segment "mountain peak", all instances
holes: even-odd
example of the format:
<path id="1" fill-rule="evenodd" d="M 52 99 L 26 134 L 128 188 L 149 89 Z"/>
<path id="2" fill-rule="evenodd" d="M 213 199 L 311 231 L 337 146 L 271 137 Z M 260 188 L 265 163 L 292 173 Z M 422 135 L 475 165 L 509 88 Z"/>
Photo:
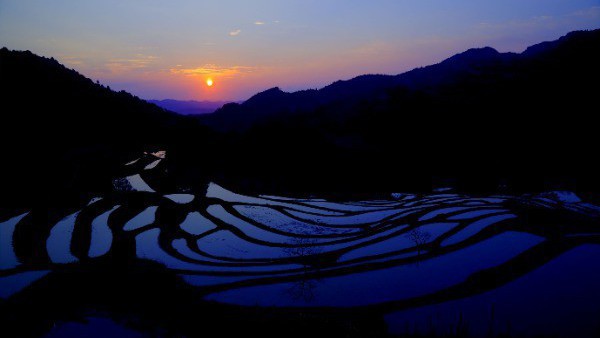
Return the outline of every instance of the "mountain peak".
<path id="1" fill-rule="evenodd" d="M 461 62 L 465 63 L 478 62 L 484 60 L 488 60 L 488 59 L 497 57 L 501 55 L 497 50 L 491 47 L 483 47 L 481 48 L 472 48 L 465 51 L 461 53 L 455 55 L 445 60 L 444 62 Z"/>
<path id="2" fill-rule="evenodd" d="M 363 75 L 344 81 L 340 80 L 320 89 L 294 92 L 283 92 L 278 86 L 259 93 L 240 105 L 232 106 L 216 111 L 216 116 L 207 116 L 202 119 L 208 125 L 221 127 L 224 131 L 234 129 L 232 121 L 242 121 L 245 123 L 235 123 L 235 127 L 246 127 L 263 122 L 271 118 L 275 119 L 294 115 L 319 111 L 335 105 L 344 104 L 340 111 L 347 111 L 359 102 L 371 102 L 378 105 L 378 100 L 386 100 L 390 92 L 400 88 L 416 92 L 432 94 L 444 88 L 460 86 L 468 79 L 474 83 L 489 81 L 505 81 L 521 69 L 519 65 L 526 61 L 526 55 L 511 53 L 502 53 L 491 47 L 472 48 L 448 58 L 440 63 L 415 69 L 398 75 Z M 592 55 L 581 48 L 596 49 L 594 42 L 600 39 L 600 30 L 592 32 L 572 33 L 560 39 L 559 47 L 565 45 L 572 46 L 584 46 L 576 49 L 578 55 Z"/>
<path id="3" fill-rule="evenodd" d="M 277 99 L 288 93 L 283 92 L 279 87 L 273 87 L 257 94 L 256 94 L 246 101 L 245 100 L 244 105 L 252 105 L 261 102 L 273 100 Z"/>
<path id="4" fill-rule="evenodd" d="M 258 95 L 270 95 L 284 93 L 279 87 L 273 87 L 257 94 Z"/>

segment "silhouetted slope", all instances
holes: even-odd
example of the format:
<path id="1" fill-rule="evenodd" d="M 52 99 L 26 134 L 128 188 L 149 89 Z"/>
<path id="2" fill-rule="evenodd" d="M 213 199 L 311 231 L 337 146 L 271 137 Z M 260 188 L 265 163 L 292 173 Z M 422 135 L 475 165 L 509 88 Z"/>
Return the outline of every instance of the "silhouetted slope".
<path id="1" fill-rule="evenodd" d="M 28 52 L 0 51 L 0 60 L 2 103 L 17 108 L 3 109 L 3 125 L 14 134 L 3 133 L 2 205 L 51 197 L 88 195 L 108 189 L 115 168 L 130 160 L 140 150 L 160 147 L 168 150 L 167 168 L 174 181 L 166 184 L 166 190 L 182 187 L 195 189 L 212 180 L 236 189 L 294 193 L 401 191 L 430 191 L 432 186 L 451 185 L 463 191 L 528 191 L 559 187 L 591 192 L 600 192 L 600 167 L 597 162 L 596 87 L 588 84 L 600 75 L 600 35 L 598 31 L 572 33 L 556 41 L 533 46 L 522 54 L 500 53 L 490 48 L 472 49 L 432 66 L 417 69 L 397 76 L 367 75 L 348 81 L 338 81 L 322 89 L 287 93 L 275 88 L 258 94 L 242 104 L 228 104 L 214 114 L 200 117 L 178 116 L 123 92 L 116 93 L 60 65 L 55 60 L 38 57 Z M 199 123 L 208 125 L 225 133 L 212 132 Z"/>
<path id="2" fill-rule="evenodd" d="M 3 132 L 1 137 L 3 148 L 2 175 L 2 204 L 46 198 L 45 195 L 57 197 L 59 195 L 104 189 L 111 182 L 107 178 L 118 164 L 128 158 L 127 154 L 138 152 L 144 147 L 174 142 L 175 136 L 182 137 L 178 130 L 191 127 L 195 122 L 166 111 L 123 91 L 115 92 L 63 66 L 53 59 L 39 57 L 28 51 L 13 51 L 3 48 L 0 52 L 0 97 L 3 104 L 2 115 Z"/>
<path id="3" fill-rule="evenodd" d="M 501 54 L 491 47 L 472 49 L 452 57 L 438 64 L 413 70 L 396 76 L 386 75 L 362 75 L 347 81 L 337 81 L 319 90 L 307 90 L 290 93 L 283 92 L 278 88 L 273 88 L 257 94 L 242 104 L 229 104 L 209 115 L 198 118 L 206 124 L 221 130 L 243 130 L 255 124 L 260 123 L 273 116 L 290 115 L 313 110 L 321 106 L 341 101 L 354 103 L 358 101 L 380 97 L 385 94 L 386 90 L 399 86 L 403 86 L 414 90 L 429 88 L 457 81 L 460 77 L 471 72 L 477 72 L 480 68 L 493 66 L 509 62 L 515 59 L 517 55 L 510 53 Z"/>
<path id="4" fill-rule="evenodd" d="M 299 189 L 309 189 L 324 182 L 335 190 L 351 186 L 354 190 L 409 189 L 430 189 L 433 181 L 450 182 L 465 190 L 490 191 L 502 186 L 515 190 L 539 190 L 559 185 L 586 191 L 599 191 L 599 167 L 594 155 L 597 151 L 596 88 L 588 84 L 600 75 L 600 30 L 571 33 L 557 41 L 535 45 L 522 54 L 499 53 L 490 48 L 473 49 L 432 66 L 422 68 L 397 76 L 364 76 L 348 81 L 337 82 L 320 90 L 290 93 L 274 89 L 248 100 L 253 104 L 230 105 L 201 121 L 227 130 L 243 131 L 238 135 L 241 150 L 236 152 L 227 177 L 239 176 L 242 181 L 254 174 L 261 181 L 270 181 L 273 186 L 292 185 Z M 234 171 L 243 163 L 254 163 L 240 172 Z"/>
<path id="5" fill-rule="evenodd" d="M 477 74 L 481 72 L 487 72 L 494 68 L 505 66 L 518 59 L 518 55 L 513 53 L 499 53 L 495 49 L 488 47 L 482 48 L 470 49 L 462 53 L 453 56 L 445 60 L 438 64 L 422 68 L 418 68 L 403 74 L 397 76 L 396 84 L 412 89 L 430 89 L 438 86 L 451 84 L 470 74 Z"/>
<path id="6" fill-rule="evenodd" d="M 471 49 L 451 57 L 437 64 L 416 69 L 396 76 L 384 75 L 363 75 L 347 81 L 337 81 L 319 90 L 309 90 L 287 93 L 276 87 L 260 93 L 241 104 L 229 104 L 210 115 L 199 117 L 203 123 L 221 130 L 244 130 L 273 116 L 290 115 L 311 111 L 321 106 L 341 101 L 350 101 L 354 102 L 371 99 L 383 95 L 385 91 L 399 86 L 413 90 L 431 90 L 443 85 L 452 85 L 467 76 L 497 76 L 491 81 L 497 81 L 504 77 L 512 76 L 513 72 L 519 71 L 529 58 L 540 58 L 556 49 L 568 50 L 581 39 L 590 39 L 594 33 L 574 32 L 556 41 L 543 43 L 530 47 L 523 54 L 507 53 L 500 53 L 489 47 Z M 577 53 L 580 51 L 572 51 L 569 53 Z"/>

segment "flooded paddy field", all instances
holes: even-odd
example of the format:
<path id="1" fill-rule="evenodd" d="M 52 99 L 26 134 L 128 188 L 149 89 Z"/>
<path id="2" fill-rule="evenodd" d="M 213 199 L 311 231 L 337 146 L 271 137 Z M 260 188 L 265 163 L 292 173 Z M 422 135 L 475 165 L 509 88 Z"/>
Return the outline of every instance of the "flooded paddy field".
<path id="1" fill-rule="evenodd" d="M 113 193 L 96 197 L 81 206 L 62 209 L 3 210 L 0 220 L 0 300 L 3 336 L 63 337 L 68 336 L 188 336 L 258 332 L 267 336 L 305 336 L 317 331 L 332 336 L 466 337 L 596 337 L 600 331 L 600 217 L 600 207 L 564 190 L 535 195 L 471 196 L 448 191 L 425 194 L 394 193 L 382 198 L 355 200 L 243 194 L 210 181 L 199 191 L 163 191 L 160 184 L 166 153 L 147 154 L 124 165 L 123 177 L 115 178 Z"/>

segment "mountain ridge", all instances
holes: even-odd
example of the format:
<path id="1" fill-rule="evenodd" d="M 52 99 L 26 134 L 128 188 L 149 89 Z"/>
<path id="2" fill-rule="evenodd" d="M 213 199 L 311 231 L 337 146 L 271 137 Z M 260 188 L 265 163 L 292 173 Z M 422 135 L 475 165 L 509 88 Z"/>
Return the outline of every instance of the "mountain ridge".
<path id="1" fill-rule="evenodd" d="M 593 34 L 594 31 L 573 31 L 554 41 L 547 41 L 532 45 L 521 53 L 506 52 L 502 53 L 491 47 L 472 48 L 447 58 L 438 63 L 413 69 L 397 75 L 373 74 L 360 75 L 348 80 L 338 80 L 319 89 L 311 89 L 292 92 L 284 92 L 278 87 L 271 88 L 256 94 L 245 102 L 226 105 L 209 115 L 198 117 L 203 124 L 224 131 L 243 131 L 277 114 L 293 114 L 306 110 L 313 110 L 322 105 L 328 104 L 341 100 L 355 100 L 368 99 L 376 94 L 394 87 L 402 86 L 412 90 L 421 90 L 451 83 L 468 72 L 476 72 L 481 68 L 499 65 L 503 65 L 517 61 L 523 61 L 536 55 L 557 48 L 560 44 L 569 43 L 573 40 L 580 39 L 588 33 Z"/>
<path id="2" fill-rule="evenodd" d="M 498 185 L 521 191 L 539 190 L 556 188 L 600 190 L 600 179 L 594 172 L 599 166 L 591 162 L 590 154 L 594 152 L 594 125 L 590 108 L 594 106 L 594 89 L 588 85 L 589 79 L 600 76 L 600 30 L 570 33 L 555 42 L 536 44 L 523 53 L 500 53 L 490 48 L 471 49 L 431 66 L 419 68 L 399 75 L 365 75 L 346 81 L 338 81 L 321 89 L 288 93 L 273 89 L 258 94 L 251 100 L 252 104 L 229 105 L 211 115 L 201 117 L 201 123 L 237 136 L 249 155 L 235 153 L 242 161 L 252 161 L 258 168 L 251 173 L 265 180 L 290 183 L 289 175 L 293 175 L 299 187 L 318 186 L 307 177 L 328 177 L 329 183 L 336 182 L 335 189 L 344 189 L 344 184 L 361 185 L 363 190 L 399 184 L 398 190 L 422 190 L 434 181 L 448 181 L 466 191 L 493 191 Z M 400 150 L 403 166 L 397 173 L 393 167 L 380 165 Z M 273 154 L 277 154 L 277 168 L 285 168 L 291 173 L 283 173 L 259 163 L 271 163 Z M 253 168 L 246 168 L 247 176 Z"/>
<path id="3" fill-rule="evenodd" d="M 599 165 L 594 162 L 596 126 L 594 120 L 595 88 L 588 86 L 589 80 L 600 76 L 600 30 L 570 34 L 556 42 L 543 44 L 519 55 L 499 53 L 487 48 L 472 49 L 440 64 L 416 69 L 398 76 L 384 75 L 362 75 L 351 81 L 337 81 L 321 89 L 287 93 L 275 88 L 260 93 L 244 103 L 228 103 L 219 111 L 231 113 L 189 117 L 169 112 L 124 92 L 115 92 L 51 60 L 25 52 L 0 51 L 0 88 L 3 102 L 17 103 L 3 114 L 3 122 L 13 133 L 0 136 L 6 148 L 3 182 L 7 204 L 47 195 L 86 195 L 112 188 L 107 179 L 119 164 L 131 161 L 131 155 L 142 150 L 168 150 L 168 170 L 176 181 L 170 187 L 202 187 L 208 179 L 241 189 L 295 191 L 310 193 L 329 191 L 429 191 L 440 184 L 469 192 L 495 192 L 501 187 L 512 191 L 571 190 L 600 191 Z M 205 118 L 213 115 L 222 119 L 213 126 Z M 466 61 L 467 66 L 453 67 Z"/>
<path id="4" fill-rule="evenodd" d="M 456 75 L 466 71 L 471 68 L 495 62 L 504 62 L 515 57 L 516 53 L 500 53 L 491 47 L 473 48 L 452 56 L 436 64 L 417 68 L 397 75 L 375 74 L 363 74 L 348 80 L 339 80 L 319 89 L 311 89 L 292 92 L 284 92 L 277 86 L 258 93 L 243 103 L 228 105 L 216 110 L 213 114 L 200 117 L 201 121 L 207 125 L 224 131 L 243 130 L 251 126 L 254 122 L 237 121 L 228 126 L 226 120 L 234 120 L 256 115 L 258 121 L 275 113 L 293 113 L 301 110 L 314 109 L 320 105 L 326 104 L 345 99 L 355 100 L 368 98 L 375 94 L 397 86 L 404 86 L 414 89 L 421 89 L 427 86 L 433 86 L 451 82 Z"/>

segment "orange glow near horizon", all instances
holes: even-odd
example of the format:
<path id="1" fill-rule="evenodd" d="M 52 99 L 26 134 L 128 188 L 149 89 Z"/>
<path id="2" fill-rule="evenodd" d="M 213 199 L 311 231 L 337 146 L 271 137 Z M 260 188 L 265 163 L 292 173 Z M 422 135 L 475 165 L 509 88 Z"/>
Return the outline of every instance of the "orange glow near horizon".
<path id="1" fill-rule="evenodd" d="M 0 40 L 3 46 L 15 50 L 29 50 L 39 55 L 53 58 L 84 75 L 117 90 L 124 90 L 144 99 L 160 99 L 224 101 L 242 101 L 274 86 L 288 92 L 320 88 L 339 80 L 347 80 L 363 74 L 398 74 L 416 68 L 438 63 L 451 56 L 474 47 L 490 46 L 502 52 L 521 52 L 528 46 L 544 41 L 555 40 L 571 31 L 597 29 L 600 22 L 600 8 L 597 0 L 553 0 L 552 7 L 542 0 L 531 4 L 516 0 L 498 1 L 489 6 L 472 1 L 387 1 L 385 5 L 374 6 L 371 2 L 332 0 L 309 6 L 302 1 L 275 2 L 269 1 L 181 1 L 175 5 L 168 1 L 156 1 L 149 5 L 144 2 L 121 2 L 117 11 L 102 1 L 80 1 L 76 7 L 65 1 L 0 1 Z"/>

